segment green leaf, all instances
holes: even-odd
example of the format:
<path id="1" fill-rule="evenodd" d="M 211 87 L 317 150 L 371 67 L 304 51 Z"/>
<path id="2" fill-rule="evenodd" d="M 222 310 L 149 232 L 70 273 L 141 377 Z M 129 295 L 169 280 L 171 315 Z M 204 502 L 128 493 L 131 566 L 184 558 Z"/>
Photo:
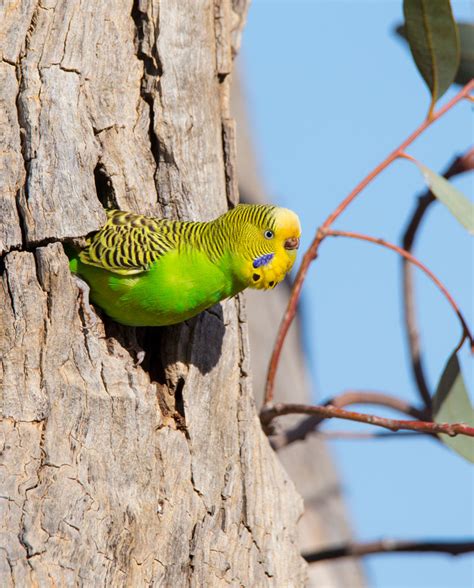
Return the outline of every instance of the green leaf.
<path id="1" fill-rule="evenodd" d="M 436 392 L 433 398 L 433 409 L 434 421 L 440 423 L 465 423 L 474 427 L 474 410 L 471 404 L 461 372 L 459 362 L 455 351 L 450 357 L 441 376 Z M 474 463 L 474 438 L 461 435 L 453 437 L 439 434 L 439 438 L 452 449 L 466 459 Z"/>
<path id="2" fill-rule="evenodd" d="M 460 65 L 455 80 L 456 83 L 463 86 L 469 82 L 474 76 L 474 23 L 458 23 L 458 27 L 460 39 L 460 45 L 461 49 L 460 58 Z"/>
<path id="3" fill-rule="evenodd" d="M 425 180 L 434 196 L 446 206 L 454 217 L 472 234 L 474 234 L 474 204 L 470 202 L 468 198 L 443 177 L 434 172 L 423 164 L 410 157 L 409 160 L 414 162 L 418 167 L 423 175 Z"/>
<path id="4" fill-rule="evenodd" d="M 460 56 L 459 39 L 456 23 L 453 18 L 451 7 L 449 0 L 404 0 L 405 33 L 415 62 L 431 93 L 432 99 L 428 116 L 431 116 L 436 101 L 442 96 L 453 81 L 458 69 Z"/>
<path id="5" fill-rule="evenodd" d="M 460 61 L 458 70 L 454 80 L 456 84 L 463 86 L 474 78 L 474 23 L 461 22 L 457 22 L 460 42 Z M 403 24 L 395 27 L 394 32 L 405 41 L 407 41 Z"/>

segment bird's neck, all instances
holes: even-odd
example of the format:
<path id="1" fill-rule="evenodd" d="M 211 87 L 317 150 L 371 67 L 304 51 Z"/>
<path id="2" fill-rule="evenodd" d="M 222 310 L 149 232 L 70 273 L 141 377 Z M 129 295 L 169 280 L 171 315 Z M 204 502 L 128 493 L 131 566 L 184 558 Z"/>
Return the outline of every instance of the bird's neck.
<path id="1" fill-rule="evenodd" d="M 228 256 L 229 253 L 234 253 L 235 247 L 239 237 L 238 232 L 238 228 L 231 227 L 220 218 L 206 222 L 190 223 L 194 225 L 198 225 L 191 233 L 194 238 L 192 242 L 193 246 L 204 252 L 211 260 L 216 263 L 223 258 Z"/>
<path id="2" fill-rule="evenodd" d="M 193 244 L 193 246 L 204 252 L 211 261 L 222 269 L 223 273 L 227 275 L 232 283 L 232 295 L 244 289 L 248 285 L 244 278 L 243 266 L 252 262 L 244 259 L 244 251 L 239 251 L 238 244 L 241 238 L 239 226 L 234 226 L 224 221 L 223 216 L 212 221 L 196 223 L 200 225 L 195 231 L 196 239 Z"/>

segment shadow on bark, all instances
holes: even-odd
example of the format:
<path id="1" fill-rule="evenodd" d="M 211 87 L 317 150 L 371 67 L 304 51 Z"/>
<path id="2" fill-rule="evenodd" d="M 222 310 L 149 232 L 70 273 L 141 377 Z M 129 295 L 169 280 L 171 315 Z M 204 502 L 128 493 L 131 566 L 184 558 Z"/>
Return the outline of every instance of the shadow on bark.
<path id="1" fill-rule="evenodd" d="M 217 304 L 200 315 L 179 325 L 167 327 L 127 327 L 114 322 L 103 314 L 101 317 L 104 322 L 106 339 L 111 343 L 114 338 L 130 355 L 135 363 L 137 362 L 141 352 L 145 353 L 141 366 L 144 371 L 148 373 L 151 381 L 163 385 L 169 385 L 167 376 L 168 368 L 178 362 L 196 367 L 202 375 L 208 374 L 218 363 L 221 357 L 225 328 L 223 313 L 221 305 Z M 195 349 L 205 349 L 207 353 L 195 353 Z"/>

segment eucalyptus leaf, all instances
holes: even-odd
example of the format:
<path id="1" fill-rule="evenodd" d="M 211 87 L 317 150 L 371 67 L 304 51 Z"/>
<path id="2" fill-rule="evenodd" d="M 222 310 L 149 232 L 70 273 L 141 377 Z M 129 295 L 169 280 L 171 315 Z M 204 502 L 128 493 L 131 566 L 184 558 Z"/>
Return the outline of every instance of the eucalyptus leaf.
<path id="1" fill-rule="evenodd" d="M 418 167 L 423 175 L 425 180 L 434 196 L 446 206 L 454 217 L 472 234 L 474 234 L 474 204 L 461 192 L 456 188 L 447 180 L 427 167 L 423 164 L 411 158 L 410 158 Z"/>
<path id="2" fill-rule="evenodd" d="M 461 371 L 458 359 L 455 351 L 450 357 L 441 376 L 436 392 L 433 398 L 433 411 L 434 421 L 440 423 L 465 423 L 474 427 L 474 410 L 471 404 Z M 474 438 L 461 435 L 450 437 L 440 433 L 439 439 L 460 455 L 469 461 L 474 463 Z"/>
<path id="3" fill-rule="evenodd" d="M 431 93 L 432 98 L 429 113 L 430 117 L 436 102 L 445 92 L 452 83 L 458 70 L 460 55 L 459 36 L 456 24 L 454 20 L 449 0 L 404 0 L 403 6 L 405 19 L 404 32 L 408 41 L 414 60 Z"/>
<path id="4" fill-rule="evenodd" d="M 456 84 L 463 86 L 474 78 L 474 23 L 462 22 L 457 22 L 460 42 L 460 61 L 458 70 L 454 80 Z M 405 31 L 404 25 L 399 25 L 394 29 L 396 34 L 406 42 L 407 41 Z"/>
<path id="5" fill-rule="evenodd" d="M 466 23 L 458 23 L 458 27 L 460 39 L 460 45 L 461 51 L 459 68 L 455 80 L 456 83 L 463 86 L 469 82 L 470 80 L 474 78 L 474 23 Z"/>

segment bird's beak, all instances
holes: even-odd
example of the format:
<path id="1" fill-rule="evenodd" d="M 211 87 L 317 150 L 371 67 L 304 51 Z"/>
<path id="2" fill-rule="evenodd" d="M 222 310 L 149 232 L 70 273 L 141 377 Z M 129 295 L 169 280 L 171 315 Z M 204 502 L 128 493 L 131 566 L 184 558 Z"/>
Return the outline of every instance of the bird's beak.
<path id="1" fill-rule="evenodd" d="M 296 237 L 295 237 L 287 239 L 284 243 L 284 248 L 287 250 L 295 250 L 299 248 L 300 239 Z"/>

